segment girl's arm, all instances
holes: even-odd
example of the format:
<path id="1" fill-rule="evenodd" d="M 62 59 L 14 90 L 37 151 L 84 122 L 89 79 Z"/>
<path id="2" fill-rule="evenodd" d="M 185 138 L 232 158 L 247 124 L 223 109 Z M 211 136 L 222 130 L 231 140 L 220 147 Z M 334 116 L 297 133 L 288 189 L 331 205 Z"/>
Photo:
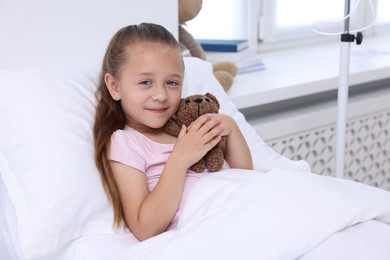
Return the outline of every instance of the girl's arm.
<path id="1" fill-rule="evenodd" d="M 174 216 L 179 204 L 184 182 L 185 170 L 181 169 L 180 166 L 173 168 L 172 164 L 167 162 L 164 171 L 158 183 L 151 193 L 149 191 L 145 174 L 136 169 L 117 162 L 112 162 L 112 169 L 115 175 L 115 179 L 118 186 L 121 201 L 124 213 L 124 221 L 138 240 L 142 241 L 165 231 Z"/>
<path id="2" fill-rule="evenodd" d="M 153 191 L 149 192 L 146 179 L 145 174 L 133 168 L 117 162 L 112 161 L 111 164 L 118 187 L 126 224 L 131 230 L 137 239 L 141 241 L 161 233 L 165 231 L 173 218 L 178 208 L 183 190 L 184 182 L 187 169 L 201 158 L 213 147 L 221 140 L 221 133 L 223 130 L 220 119 L 209 116 L 204 116 L 192 124 L 191 128 L 187 129 L 183 126 L 173 150 L 166 163 L 160 178 Z"/>
<path id="3" fill-rule="evenodd" d="M 252 157 L 248 146 L 244 137 L 241 131 L 236 123 L 230 116 L 221 114 L 215 114 L 214 117 L 221 117 L 222 124 L 224 128 L 221 134 L 222 136 L 226 136 L 226 141 L 225 145 L 224 154 L 226 160 L 231 168 L 253 169 Z"/>

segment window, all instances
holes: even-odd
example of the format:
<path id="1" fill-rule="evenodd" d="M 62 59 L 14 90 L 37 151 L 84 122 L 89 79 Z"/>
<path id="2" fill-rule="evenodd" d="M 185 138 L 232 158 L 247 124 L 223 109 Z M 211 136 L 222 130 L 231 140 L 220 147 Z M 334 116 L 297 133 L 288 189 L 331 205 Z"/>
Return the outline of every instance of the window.
<path id="1" fill-rule="evenodd" d="M 277 0 L 276 9 L 276 25 L 273 31 L 272 40 L 281 40 L 299 38 L 312 36 L 312 37 L 316 36 L 313 30 L 328 33 L 335 33 L 342 30 L 340 27 L 342 23 L 341 21 L 344 14 L 344 1 L 338 0 L 317 1 L 307 0 Z"/>
<path id="2" fill-rule="evenodd" d="M 201 11 L 198 16 L 191 21 L 187 23 L 187 29 L 197 38 L 212 38 L 216 39 L 237 38 L 248 38 L 250 42 L 257 45 L 258 40 L 265 42 L 290 42 L 294 40 L 312 38 L 325 38 L 313 31 L 320 31 L 326 34 L 336 34 L 344 31 L 344 23 L 343 19 L 345 11 L 345 1 L 343 0 L 264 0 L 203 0 L 203 6 Z M 368 0 L 351 0 L 350 31 L 365 27 L 374 22 L 375 18 L 373 11 L 377 13 L 376 24 L 384 27 L 389 28 L 390 24 L 390 15 L 387 10 L 390 10 L 390 0 L 372 0 L 373 4 Z"/>
<path id="3" fill-rule="evenodd" d="M 319 1 L 305 0 L 277 0 L 277 6 L 276 4 L 277 14 L 277 27 L 287 27 L 292 26 L 305 25 L 310 24 L 320 19 L 327 19 L 340 17 L 344 14 L 343 10 L 344 6 L 344 1 L 336 0 Z"/>

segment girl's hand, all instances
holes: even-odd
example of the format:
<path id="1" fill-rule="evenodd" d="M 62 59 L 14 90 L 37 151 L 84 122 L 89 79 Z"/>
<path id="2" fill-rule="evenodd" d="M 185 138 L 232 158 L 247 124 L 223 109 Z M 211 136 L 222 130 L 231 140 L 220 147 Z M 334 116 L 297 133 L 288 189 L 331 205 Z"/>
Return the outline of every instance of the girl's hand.
<path id="1" fill-rule="evenodd" d="M 248 146 L 245 139 L 240 130 L 234 119 L 227 115 L 221 114 L 208 114 L 209 117 L 211 117 L 211 120 L 217 120 L 222 129 L 219 133 L 220 136 L 226 137 L 226 141 L 223 147 L 225 160 L 226 160 L 231 168 L 253 169 L 251 154 Z M 193 128 L 191 124 L 189 128 Z"/>
<path id="2" fill-rule="evenodd" d="M 182 163 L 187 168 L 188 168 L 199 160 L 212 148 L 220 141 L 224 128 L 223 124 L 221 124 L 221 118 L 208 114 L 201 116 L 191 124 L 188 128 L 183 126 L 179 134 L 178 139 L 171 154 L 170 159 L 173 158 L 178 163 Z"/>
<path id="3" fill-rule="evenodd" d="M 236 122 L 229 116 L 224 114 L 207 114 L 207 115 L 220 121 L 221 126 L 222 124 L 223 129 L 220 134 L 222 136 L 229 136 L 232 132 L 235 126 L 236 126 Z"/>

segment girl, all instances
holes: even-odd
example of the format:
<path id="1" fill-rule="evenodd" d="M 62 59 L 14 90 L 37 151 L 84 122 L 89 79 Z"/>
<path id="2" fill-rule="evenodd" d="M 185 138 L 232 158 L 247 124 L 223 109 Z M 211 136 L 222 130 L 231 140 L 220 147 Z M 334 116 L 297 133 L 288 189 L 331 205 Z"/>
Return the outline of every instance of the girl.
<path id="1" fill-rule="evenodd" d="M 221 140 L 221 136 L 226 136 L 225 167 L 252 169 L 252 161 L 248 147 L 235 121 L 230 116 L 219 114 L 209 114 L 200 117 L 186 129 L 184 125 L 177 139 L 167 134 L 161 129 L 177 110 L 181 96 L 184 71 L 184 65 L 180 45 L 169 31 L 158 25 L 144 23 L 123 28 L 115 34 L 110 42 L 104 58 L 97 93 L 98 102 L 94 127 L 95 159 L 105 189 L 113 206 L 115 226 L 119 226 L 123 223 L 130 229 L 137 239 L 141 241 L 161 233 L 176 226 L 182 205 L 192 185 L 203 175 L 187 170 Z"/>

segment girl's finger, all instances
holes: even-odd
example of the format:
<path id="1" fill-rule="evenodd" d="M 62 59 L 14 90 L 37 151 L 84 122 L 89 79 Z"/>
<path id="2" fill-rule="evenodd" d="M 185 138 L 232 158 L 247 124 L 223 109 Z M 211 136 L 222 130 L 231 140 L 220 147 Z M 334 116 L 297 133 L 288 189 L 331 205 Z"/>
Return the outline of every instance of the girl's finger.
<path id="1" fill-rule="evenodd" d="M 205 143 L 207 143 L 211 140 L 212 140 L 218 136 L 221 136 L 222 131 L 224 130 L 224 126 L 223 125 L 219 123 L 208 130 L 208 131 L 203 134 L 202 139 L 203 139 Z"/>
<path id="2" fill-rule="evenodd" d="M 222 137 L 218 135 L 216 136 L 209 141 L 209 142 L 205 144 L 207 150 L 210 150 L 212 148 L 216 145 L 217 145 L 217 143 L 221 141 Z"/>
<path id="3" fill-rule="evenodd" d="M 194 131 L 196 131 L 202 127 L 205 123 L 211 119 L 211 116 L 207 114 L 206 114 L 199 117 L 193 122 L 192 122 L 188 128 L 188 131 L 194 129 Z"/>
<path id="4" fill-rule="evenodd" d="M 183 137 L 187 132 L 187 128 L 185 124 L 183 124 L 178 136 L 178 138 Z"/>

